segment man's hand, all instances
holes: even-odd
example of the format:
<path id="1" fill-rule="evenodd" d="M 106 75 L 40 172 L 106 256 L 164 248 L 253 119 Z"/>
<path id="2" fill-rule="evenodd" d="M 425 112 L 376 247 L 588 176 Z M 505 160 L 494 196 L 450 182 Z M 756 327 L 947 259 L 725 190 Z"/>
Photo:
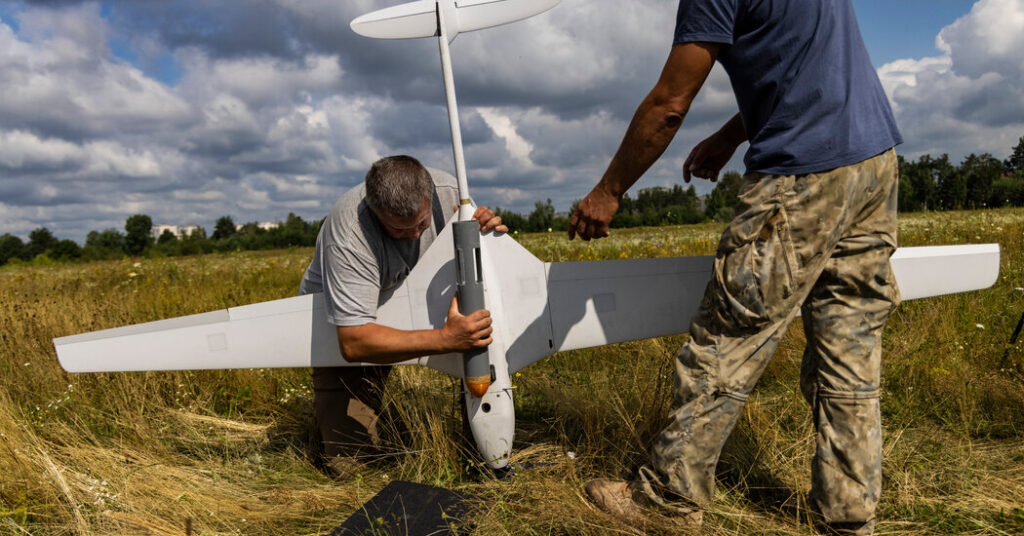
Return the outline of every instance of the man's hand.
<path id="1" fill-rule="evenodd" d="M 503 233 L 507 233 L 508 229 L 506 225 L 502 224 L 501 218 L 495 215 L 494 211 L 484 206 L 479 206 L 473 214 L 473 219 L 479 223 L 481 232 L 493 231 Z M 454 205 L 453 211 L 457 212 L 459 207 Z"/>
<path id="2" fill-rule="evenodd" d="M 492 342 L 492 332 L 490 311 L 482 309 L 465 316 L 459 312 L 456 299 L 454 296 L 450 304 L 446 325 L 439 329 L 448 352 L 462 352 L 479 348 L 484 348 Z"/>
<path id="3" fill-rule="evenodd" d="M 716 182 L 721 170 L 732 156 L 739 144 L 746 140 L 746 136 L 740 115 L 738 113 L 719 130 L 693 148 L 683 165 L 683 178 L 686 183 L 691 182 L 691 175 Z"/>
<path id="4" fill-rule="evenodd" d="M 592 238 L 601 238 L 609 236 L 609 225 L 619 206 L 619 198 L 603 189 L 599 186 L 592 190 L 577 206 L 569 221 L 568 237 L 571 241 L 578 235 L 581 239 L 588 241 Z"/>
<path id="5" fill-rule="evenodd" d="M 480 225 L 481 232 L 495 231 L 502 233 L 507 233 L 508 229 L 506 225 L 502 224 L 501 218 L 495 215 L 494 211 L 484 206 L 479 206 L 474 213 L 473 217 Z"/>

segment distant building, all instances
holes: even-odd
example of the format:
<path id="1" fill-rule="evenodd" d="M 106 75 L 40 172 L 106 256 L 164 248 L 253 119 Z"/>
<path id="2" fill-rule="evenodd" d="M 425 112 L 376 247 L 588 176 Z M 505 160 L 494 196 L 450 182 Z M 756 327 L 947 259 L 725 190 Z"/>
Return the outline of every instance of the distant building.
<path id="1" fill-rule="evenodd" d="M 165 231 L 169 231 L 177 237 L 178 235 L 178 226 L 172 225 L 166 225 L 163 224 L 159 225 L 153 225 L 151 232 L 153 238 L 158 239 Z"/>
<path id="2" fill-rule="evenodd" d="M 152 235 L 154 239 L 158 239 L 165 231 L 169 231 L 178 239 L 187 238 L 194 231 L 200 227 L 197 225 L 185 225 L 181 226 L 173 225 L 161 224 L 152 226 Z"/>

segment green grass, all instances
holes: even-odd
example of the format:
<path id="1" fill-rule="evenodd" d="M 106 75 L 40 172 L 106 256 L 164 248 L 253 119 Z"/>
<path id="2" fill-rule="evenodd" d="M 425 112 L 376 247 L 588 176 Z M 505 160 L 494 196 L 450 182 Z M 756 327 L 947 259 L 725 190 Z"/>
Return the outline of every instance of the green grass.
<path id="1" fill-rule="evenodd" d="M 626 477 L 645 459 L 649 443 L 664 422 L 672 385 L 672 360 L 685 335 L 557 354 L 515 375 L 517 423 L 514 463 L 531 462 L 535 467 L 501 483 L 482 473 L 462 439 L 455 380 L 430 370 L 404 366 L 391 378 L 388 391 L 400 430 L 389 434 L 388 455 L 335 482 L 317 470 L 310 377 L 306 369 L 70 375 L 59 368 L 50 339 L 54 337 L 292 296 L 312 253 L 309 248 L 195 257 L 0 268 L 0 534 L 184 534 L 187 522 L 195 534 L 326 534 L 390 481 L 402 479 L 464 490 L 489 499 L 475 517 L 477 534 L 636 534 L 594 509 L 584 499 L 582 484 L 593 477 Z M 900 245 L 999 242 L 1003 249 L 1001 279 L 991 290 L 903 303 L 886 326 L 883 388 L 885 485 L 880 510 L 879 534 L 1023 534 L 1024 526 L 1024 343 L 1007 344 L 1024 307 L 1024 209 L 903 215 Z M 707 517 L 705 534 L 810 534 L 805 503 L 813 445 L 810 415 L 797 387 L 803 334 L 795 324 L 779 347 L 722 456 L 716 507 Z M 570 243 L 558 232 L 516 236 L 543 261 L 560 261 L 712 254 L 722 226 L 710 225 L 618 230 L 607 240 Z M 651 518 L 649 534 L 678 534 L 670 519 Z"/>

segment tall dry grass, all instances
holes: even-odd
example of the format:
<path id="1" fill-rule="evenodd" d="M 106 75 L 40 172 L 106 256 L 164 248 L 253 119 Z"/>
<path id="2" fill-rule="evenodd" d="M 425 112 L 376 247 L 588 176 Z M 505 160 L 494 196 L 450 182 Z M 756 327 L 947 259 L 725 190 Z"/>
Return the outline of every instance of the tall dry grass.
<path id="1" fill-rule="evenodd" d="M 406 367 L 391 376 L 387 394 L 393 418 L 385 452 L 339 481 L 319 472 L 307 370 L 276 370 L 70 375 L 59 369 L 50 340 L 54 337 L 294 295 L 310 249 L 172 259 L 128 260 L 77 265 L 27 266 L 0 268 L 0 534 L 185 534 L 187 524 L 195 534 L 327 534 L 390 480 L 403 479 L 460 489 L 486 498 L 474 518 L 477 534 L 637 534 L 592 508 L 582 494 L 582 483 L 596 476 L 627 477 L 645 458 L 650 441 L 663 424 L 672 386 L 672 360 L 685 335 L 558 354 L 514 376 L 517 418 L 515 464 L 531 466 L 509 481 L 495 481 L 475 460 L 462 432 L 456 382 L 434 371 Z M 1024 210 L 905 215 L 901 221 L 901 245 L 998 242 L 1004 247 L 1001 281 L 991 290 L 905 303 L 887 325 L 884 360 L 885 487 L 880 513 L 881 534 L 1024 534 L 1024 343 L 1006 344 L 1024 309 Z M 796 387 L 803 335 L 795 324 L 782 343 L 722 455 L 716 508 L 707 516 L 705 534 L 810 534 L 805 504 L 813 436 L 809 413 Z M 567 242 L 561 235 L 544 233 L 516 237 L 540 258 L 553 261 L 711 254 L 720 225 L 624 230 L 601 242 Z M 654 517 L 644 529 L 649 534 L 679 534 L 671 519 Z"/>

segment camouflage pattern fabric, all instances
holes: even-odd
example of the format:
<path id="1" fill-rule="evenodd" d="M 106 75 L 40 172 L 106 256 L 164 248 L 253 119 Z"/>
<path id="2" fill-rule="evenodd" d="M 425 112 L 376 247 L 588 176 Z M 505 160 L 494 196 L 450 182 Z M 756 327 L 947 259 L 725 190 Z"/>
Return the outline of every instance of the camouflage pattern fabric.
<path id="1" fill-rule="evenodd" d="M 676 382 L 670 422 L 653 444 L 651 464 L 640 468 L 638 483 L 654 503 L 682 512 L 709 505 L 713 497 L 715 468 L 723 445 L 735 425 L 746 400 L 792 320 L 800 310 L 808 339 L 801 371 L 801 388 L 812 409 L 817 435 L 809 501 L 826 526 L 845 534 L 871 534 L 881 485 L 881 430 L 879 400 L 881 336 L 885 321 L 900 299 L 888 259 L 897 246 L 897 159 L 893 149 L 863 162 L 822 173 L 795 176 L 745 175 L 735 217 L 722 235 L 711 278 L 689 331 L 691 338 L 676 357 Z"/>

